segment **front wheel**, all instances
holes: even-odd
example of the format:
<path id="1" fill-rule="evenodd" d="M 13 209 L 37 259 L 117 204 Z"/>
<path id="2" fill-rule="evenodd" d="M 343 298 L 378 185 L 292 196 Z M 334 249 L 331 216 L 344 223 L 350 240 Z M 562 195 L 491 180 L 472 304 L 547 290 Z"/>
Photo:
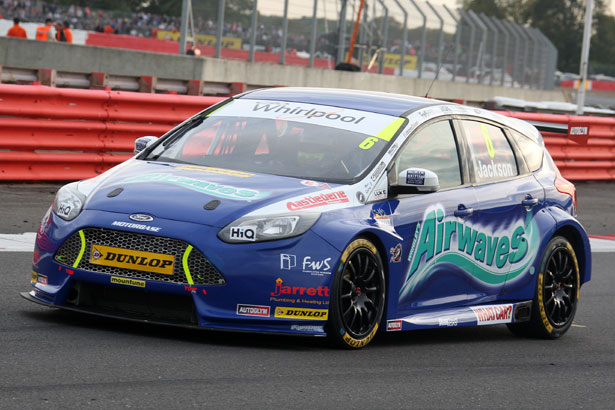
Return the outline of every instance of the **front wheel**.
<path id="1" fill-rule="evenodd" d="M 337 345 L 345 348 L 356 349 L 364 347 L 372 340 L 376 333 L 384 312 L 385 302 L 385 279 L 382 261 L 376 247 L 369 240 L 358 238 L 349 244 L 342 255 L 340 264 L 333 279 L 329 317 L 327 324 L 327 332 L 330 339 Z"/>
<path id="2" fill-rule="evenodd" d="M 509 324 L 509 328 L 514 334 L 552 339 L 558 338 L 564 334 L 572 324 L 576 311 L 579 297 L 580 281 L 578 262 L 574 250 L 566 238 L 557 236 L 551 239 L 545 248 L 537 280 L 535 295 L 532 305 L 532 314 L 529 322 L 514 324 Z"/>

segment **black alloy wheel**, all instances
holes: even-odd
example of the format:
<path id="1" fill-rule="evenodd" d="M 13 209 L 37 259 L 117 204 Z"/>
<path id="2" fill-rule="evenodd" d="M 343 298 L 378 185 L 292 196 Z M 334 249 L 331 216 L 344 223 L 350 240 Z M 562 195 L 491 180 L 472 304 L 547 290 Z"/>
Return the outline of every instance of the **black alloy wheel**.
<path id="1" fill-rule="evenodd" d="M 513 323 L 508 325 L 509 329 L 516 335 L 555 339 L 560 337 L 571 327 L 576 311 L 579 297 L 580 285 L 580 273 L 576 254 L 570 242 L 564 237 L 558 236 L 551 239 L 547 245 L 542 258 L 539 272 L 537 277 L 535 295 L 532 305 L 532 312 L 529 322 Z"/>
<path id="2" fill-rule="evenodd" d="M 329 320 L 327 324 L 329 337 L 337 344 L 347 348 L 361 348 L 368 344 L 376 333 L 384 312 L 385 300 L 385 285 L 384 272 L 380 256 L 375 246 L 369 241 L 365 239 L 356 239 L 348 245 L 342 256 L 342 260 L 333 281 Z"/>

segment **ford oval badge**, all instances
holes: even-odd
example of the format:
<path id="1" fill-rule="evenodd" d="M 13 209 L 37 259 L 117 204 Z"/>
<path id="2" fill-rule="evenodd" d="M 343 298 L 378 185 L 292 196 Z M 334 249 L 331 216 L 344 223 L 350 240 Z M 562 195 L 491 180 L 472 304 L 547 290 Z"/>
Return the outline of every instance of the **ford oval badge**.
<path id="1" fill-rule="evenodd" d="M 131 220 L 139 222 L 148 222 L 153 221 L 154 218 L 152 216 L 145 214 L 131 214 L 129 217 Z"/>

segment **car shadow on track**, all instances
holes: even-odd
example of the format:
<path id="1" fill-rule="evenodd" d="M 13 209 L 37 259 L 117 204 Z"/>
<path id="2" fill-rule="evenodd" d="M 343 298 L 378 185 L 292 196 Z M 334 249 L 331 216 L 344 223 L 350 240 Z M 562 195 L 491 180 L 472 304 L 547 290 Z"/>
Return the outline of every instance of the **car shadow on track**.
<path id="1" fill-rule="evenodd" d="M 155 338 L 215 346 L 227 346 L 294 351 L 307 351 L 317 349 L 333 349 L 326 338 L 263 334 L 243 332 L 217 331 L 175 327 L 120 320 L 61 310 L 48 308 L 44 310 L 21 312 L 27 319 L 50 325 L 94 330 L 112 333 L 120 333 L 137 337 Z M 494 341 L 510 341 L 515 338 L 504 325 L 483 327 L 466 327 L 422 330 L 407 332 L 381 333 L 370 343 L 370 348 L 408 347 L 414 347 L 423 345 L 430 346 L 446 344 L 496 342 Z"/>

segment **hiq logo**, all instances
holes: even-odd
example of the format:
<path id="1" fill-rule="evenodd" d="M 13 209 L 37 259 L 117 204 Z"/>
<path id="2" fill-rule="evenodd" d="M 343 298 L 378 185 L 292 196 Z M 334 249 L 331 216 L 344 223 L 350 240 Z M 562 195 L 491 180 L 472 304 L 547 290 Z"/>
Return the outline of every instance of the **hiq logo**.
<path id="1" fill-rule="evenodd" d="M 255 241 L 255 229 L 251 227 L 230 227 L 230 239 L 249 241 Z"/>
<path id="2" fill-rule="evenodd" d="M 296 257 L 295 255 L 285 254 L 280 254 L 280 268 L 283 270 L 289 270 L 295 267 L 296 265 Z"/>

